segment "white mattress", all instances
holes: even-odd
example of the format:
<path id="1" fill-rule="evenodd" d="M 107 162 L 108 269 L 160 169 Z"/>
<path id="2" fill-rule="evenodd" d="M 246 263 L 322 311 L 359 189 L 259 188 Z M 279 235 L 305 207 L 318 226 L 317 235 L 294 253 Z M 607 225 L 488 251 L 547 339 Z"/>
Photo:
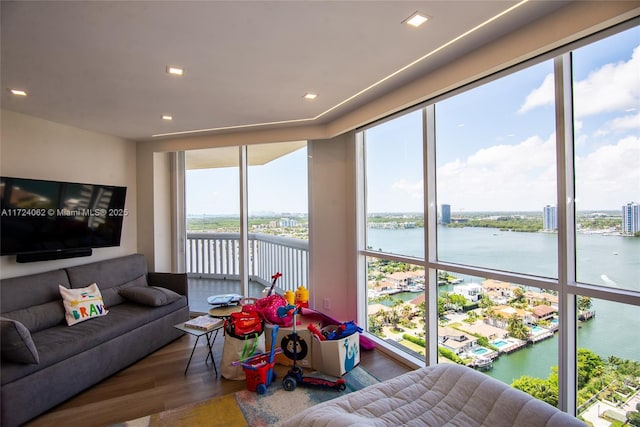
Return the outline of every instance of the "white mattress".
<path id="1" fill-rule="evenodd" d="M 555 408 L 524 393 L 474 370 L 463 366 L 451 364 L 441 364 L 436 366 L 423 368 L 309 408 L 292 417 L 283 424 L 288 427 L 359 426 L 450 426 L 471 427 L 475 426 L 500 427 L 561 427 L 586 426 L 581 421 Z"/>

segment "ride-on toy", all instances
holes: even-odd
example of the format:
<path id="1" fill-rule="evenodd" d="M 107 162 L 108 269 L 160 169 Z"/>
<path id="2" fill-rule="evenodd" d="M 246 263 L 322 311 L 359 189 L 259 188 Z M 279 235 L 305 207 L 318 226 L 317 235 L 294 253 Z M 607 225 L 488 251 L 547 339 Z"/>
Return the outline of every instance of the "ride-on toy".
<path id="1" fill-rule="evenodd" d="M 290 351 L 293 356 L 293 366 L 287 373 L 283 379 L 282 384 L 284 389 L 288 391 L 293 391 L 298 386 L 316 387 L 334 389 L 340 391 L 344 391 L 346 387 L 345 379 L 339 378 L 334 381 L 322 378 L 305 376 L 301 368 L 297 367 L 297 355 L 299 351 L 299 338 L 297 334 L 296 323 L 296 314 L 300 312 L 300 307 L 288 305 L 278 309 L 278 314 L 280 317 L 293 316 L 293 330 L 291 334 L 284 338 L 281 347 L 289 348 L 292 343 L 292 350 Z"/>

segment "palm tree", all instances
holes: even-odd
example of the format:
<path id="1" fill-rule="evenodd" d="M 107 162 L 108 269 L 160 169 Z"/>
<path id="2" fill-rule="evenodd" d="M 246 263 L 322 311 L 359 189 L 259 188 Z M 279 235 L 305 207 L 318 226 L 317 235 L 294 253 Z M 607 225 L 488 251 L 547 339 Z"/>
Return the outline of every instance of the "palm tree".
<path id="1" fill-rule="evenodd" d="M 512 337 L 523 340 L 527 339 L 529 334 L 529 329 L 525 326 L 523 321 L 515 313 L 507 320 L 507 330 Z"/>

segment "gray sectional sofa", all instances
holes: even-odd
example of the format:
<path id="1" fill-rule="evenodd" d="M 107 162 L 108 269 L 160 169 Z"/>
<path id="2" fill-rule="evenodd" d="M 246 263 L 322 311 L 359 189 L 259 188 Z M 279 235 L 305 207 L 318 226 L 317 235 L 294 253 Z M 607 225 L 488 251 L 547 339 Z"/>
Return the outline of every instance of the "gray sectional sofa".
<path id="1" fill-rule="evenodd" d="M 135 254 L 127 256 L 49 272 L 0 280 L 0 313 L 2 324 L 2 352 L 0 397 L 1 401 L 0 425 L 7 427 L 20 425 L 151 353 L 182 335 L 173 325 L 186 321 L 189 317 L 186 274 L 148 273 L 144 255 Z M 97 284 L 108 313 L 68 326 L 59 286 L 72 289 L 83 288 L 93 283 Z"/>

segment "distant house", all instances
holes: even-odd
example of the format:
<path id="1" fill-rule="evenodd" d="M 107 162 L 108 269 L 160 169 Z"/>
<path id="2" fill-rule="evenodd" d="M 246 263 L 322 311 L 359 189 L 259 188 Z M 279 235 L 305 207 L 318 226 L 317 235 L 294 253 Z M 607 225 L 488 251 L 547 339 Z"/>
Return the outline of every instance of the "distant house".
<path id="1" fill-rule="evenodd" d="M 450 327 L 442 327 L 438 329 L 438 344 L 452 351 L 457 355 L 471 351 L 476 344 L 478 339 L 475 337 Z"/>
<path id="2" fill-rule="evenodd" d="M 425 274 L 425 270 L 415 270 L 417 271 L 396 272 L 391 274 L 387 276 L 387 279 L 395 283 L 398 288 L 404 288 L 412 285 L 418 282 L 424 283 Z"/>
<path id="3" fill-rule="evenodd" d="M 475 335 L 479 335 L 489 340 L 500 339 L 508 337 L 508 332 L 504 329 L 499 328 L 485 323 L 480 323 L 478 322 L 473 324 L 460 326 L 467 332 Z"/>
<path id="4" fill-rule="evenodd" d="M 461 295 L 471 302 L 478 302 L 482 298 L 483 292 L 483 288 L 480 284 L 474 283 L 468 283 L 470 284 L 455 285 L 453 288 L 452 293 L 456 294 Z"/>
<path id="5" fill-rule="evenodd" d="M 547 305 L 537 305 L 532 310 L 532 315 L 535 323 L 542 320 L 551 320 L 558 312 L 557 308 Z"/>
<path id="6" fill-rule="evenodd" d="M 527 291 L 524 296 L 528 304 L 532 306 L 545 305 L 550 305 L 556 308 L 557 312 L 558 304 L 558 297 L 559 296 L 544 292 Z"/>
<path id="7" fill-rule="evenodd" d="M 531 324 L 535 323 L 532 313 L 522 309 L 512 307 L 510 306 L 504 305 L 502 306 L 497 306 L 493 308 L 493 314 L 488 320 L 491 325 L 499 328 L 506 329 L 508 324 L 508 320 L 514 315 L 521 320 L 526 324 Z"/>
<path id="8" fill-rule="evenodd" d="M 514 297 L 514 290 L 516 286 L 510 283 L 492 279 L 488 279 L 482 282 L 482 287 L 484 292 L 490 295 L 494 295 L 498 300 L 504 300 L 506 304 L 506 302 Z"/>

